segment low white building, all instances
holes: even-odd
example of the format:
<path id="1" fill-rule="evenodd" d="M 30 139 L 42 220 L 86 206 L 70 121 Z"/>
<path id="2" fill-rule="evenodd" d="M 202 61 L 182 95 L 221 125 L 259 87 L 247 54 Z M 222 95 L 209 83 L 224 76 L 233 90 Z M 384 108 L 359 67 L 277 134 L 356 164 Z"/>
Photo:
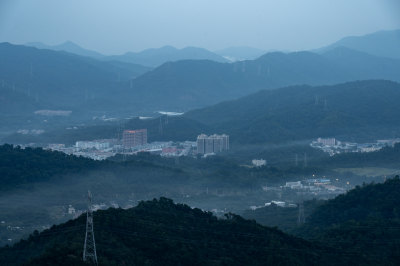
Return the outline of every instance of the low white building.
<path id="1" fill-rule="evenodd" d="M 299 189 L 303 188 L 303 184 L 302 186 L 301 181 L 297 181 L 295 182 L 286 182 L 285 187 L 293 189 Z"/>
<path id="2" fill-rule="evenodd" d="M 265 161 L 267 160 L 261 159 L 254 159 L 253 158 L 252 163 L 255 167 L 260 167 L 265 166 L 267 162 Z"/>
<path id="3" fill-rule="evenodd" d="M 68 214 L 72 215 L 76 213 L 76 209 L 71 205 L 69 205 L 68 210 Z"/>

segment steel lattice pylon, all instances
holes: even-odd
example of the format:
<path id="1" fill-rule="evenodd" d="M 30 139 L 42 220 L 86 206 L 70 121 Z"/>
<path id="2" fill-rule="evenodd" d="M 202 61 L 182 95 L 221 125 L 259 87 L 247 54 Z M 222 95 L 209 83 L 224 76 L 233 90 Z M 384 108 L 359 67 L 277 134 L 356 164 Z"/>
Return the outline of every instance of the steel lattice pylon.
<path id="1" fill-rule="evenodd" d="M 97 258 L 95 240 L 93 228 L 93 221 L 92 202 L 92 198 L 91 193 L 92 192 L 88 191 L 88 204 L 87 213 L 86 230 L 84 247 L 83 254 L 83 261 L 91 263 L 95 265 L 98 265 Z"/>

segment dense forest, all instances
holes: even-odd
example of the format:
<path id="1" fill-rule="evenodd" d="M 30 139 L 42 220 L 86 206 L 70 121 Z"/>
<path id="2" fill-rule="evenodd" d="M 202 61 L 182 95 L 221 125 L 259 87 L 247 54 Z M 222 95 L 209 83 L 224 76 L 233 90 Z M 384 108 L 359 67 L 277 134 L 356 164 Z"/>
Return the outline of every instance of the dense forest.
<path id="1" fill-rule="evenodd" d="M 181 204 L 174 204 L 171 199 L 162 198 L 155 200 L 142 202 L 136 207 L 125 210 L 121 209 L 111 209 L 95 212 L 94 225 L 99 263 L 105 265 L 224 265 L 263 265 L 268 264 L 291 265 L 343 265 L 347 264 L 366 265 L 398 265 L 400 230 L 398 203 L 400 196 L 400 178 L 396 177 L 381 184 L 371 184 L 356 188 L 347 193 L 325 203 L 313 201 L 306 203 L 314 209 L 307 219 L 305 224 L 292 232 L 309 240 L 308 241 L 288 235 L 274 228 L 264 227 L 234 214 L 226 214 L 223 219 L 219 219 L 209 213 Z M 13 246 L 0 248 L 0 264 L 5 265 L 23 264 L 30 265 L 60 265 L 81 264 L 85 225 L 85 215 L 41 232 L 35 232 L 26 240 L 22 240 Z M 291 214 L 287 213 L 282 219 L 286 220 Z"/>
<path id="2" fill-rule="evenodd" d="M 209 213 L 180 204 L 175 204 L 170 200 L 163 197 L 158 200 L 142 202 L 136 207 L 127 210 L 119 209 L 109 209 L 105 211 L 97 211 L 94 215 L 94 227 L 99 265 L 257 265 L 308 265 L 323 264 L 332 265 L 348 260 L 336 256 L 335 251 L 329 250 L 319 245 L 287 235 L 276 229 L 264 227 L 233 214 L 227 214 L 224 219 L 218 219 Z M 24 263 L 28 265 L 63 265 L 80 264 L 82 256 L 85 224 L 85 214 L 77 219 L 51 228 L 40 233 L 34 232 L 27 240 L 23 240 L 13 246 L 0 249 L 0 265 L 11 265 Z"/>
<path id="3" fill-rule="evenodd" d="M 40 148 L 27 148 L 23 149 L 18 146 L 14 147 L 11 145 L 6 144 L 0 146 L 0 183 L 1 181 L 0 191 L 12 188 L 14 189 L 21 186 L 28 185 L 35 182 L 54 181 L 53 178 L 57 176 L 82 172 L 80 171 L 91 169 L 99 165 L 98 162 L 88 159 L 65 154 L 60 152 L 47 151 Z"/>
<path id="4" fill-rule="evenodd" d="M 361 257 L 369 259 L 377 264 L 396 265 L 400 258 L 400 252 L 399 248 L 400 240 L 400 210 L 398 204 L 400 197 L 400 180 L 398 175 L 393 179 L 388 179 L 385 183 L 379 184 L 371 184 L 359 186 L 345 194 L 337 197 L 316 208 L 314 212 L 310 215 L 303 227 L 298 229 L 296 234 L 311 239 L 317 240 L 330 246 L 339 248 L 352 253 L 360 253 Z"/>

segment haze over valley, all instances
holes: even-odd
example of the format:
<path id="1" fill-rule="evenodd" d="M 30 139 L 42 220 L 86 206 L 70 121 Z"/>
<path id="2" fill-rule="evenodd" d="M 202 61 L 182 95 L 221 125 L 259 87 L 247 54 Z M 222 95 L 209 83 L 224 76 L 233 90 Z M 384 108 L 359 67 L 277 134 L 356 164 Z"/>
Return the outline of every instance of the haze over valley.
<path id="1" fill-rule="evenodd" d="M 260 1 L 245 3 L 241 1 L 198 2 L 176 0 L 135 3 L 123 0 L 110 3 L 103 1 L 68 2 L 43 0 L 33 3 L 5 0 L 0 7 L 0 265 L 328 265 L 397 265 L 400 257 L 399 202 L 400 148 L 400 34 L 399 6 L 396 1 L 357 0 L 351 3 L 309 0 L 299 3 Z"/>

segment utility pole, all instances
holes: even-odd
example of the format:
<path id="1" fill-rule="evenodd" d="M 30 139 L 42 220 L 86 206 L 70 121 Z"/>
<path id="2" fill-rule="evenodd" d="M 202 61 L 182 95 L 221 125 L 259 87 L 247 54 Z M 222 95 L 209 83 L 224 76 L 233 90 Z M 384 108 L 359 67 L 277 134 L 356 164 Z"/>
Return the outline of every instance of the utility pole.
<path id="1" fill-rule="evenodd" d="M 90 191 L 88 191 L 88 204 L 87 215 L 86 230 L 84 247 L 83 256 L 83 261 L 90 263 L 97 266 L 98 265 L 97 258 L 95 242 L 93 227 L 93 222 L 92 201 L 92 196 Z"/>
<path id="2" fill-rule="evenodd" d="M 162 120 L 162 116 L 160 116 L 159 125 L 159 131 L 160 135 L 163 135 L 163 129 Z"/>
<path id="3" fill-rule="evenodd" d="M 30 67 L 30 77 L 32 80 L 33 76 L 33 66 L 31 62 Z"/>
<path id="4" fill-rule="evenodd" d="M 304 153 L 304 166 L 306 169 L 307 165 L 307 155 L 308 154 Z"/>
<path id="5" fill-rule="evenodd" d="M 305 220 L 304 212 L 304 208 L 303 199 L 301 199 L 300 203 L 298 205 L 299 210 L 298 214 L 298 218 L 297 223 L 299 226 L 303 224 L 304 224 Z"/>

